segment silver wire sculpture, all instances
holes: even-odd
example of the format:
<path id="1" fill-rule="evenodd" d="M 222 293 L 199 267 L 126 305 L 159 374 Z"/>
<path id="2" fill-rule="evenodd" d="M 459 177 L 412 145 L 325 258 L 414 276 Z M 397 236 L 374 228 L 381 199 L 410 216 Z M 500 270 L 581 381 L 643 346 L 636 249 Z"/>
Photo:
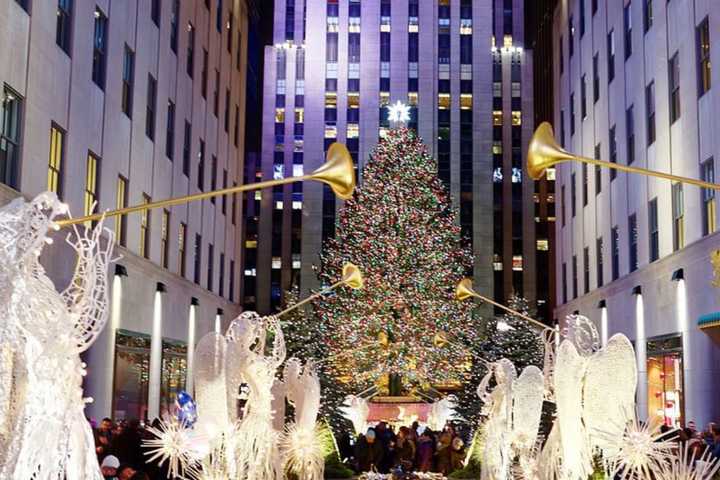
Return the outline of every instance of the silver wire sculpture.
<path id="1" fill-rule="evenodd" d="M 79 355 L 91 346 L 105 325 L 107 318 L 107 273 L 114 241 L 113 233 L 102 226 L 102 219 L 94 228 L 76 229 L 65 239 L 78 256 L 75 271 L 69 286 L 59 293 L 39 261 L 44 246 L 53 242 L 47 232 L 59 229 L 54 220 L 58 215 L 67 214 L 67 206 L 61 203 L 53 193 L 42 193 L 29 202 L 19 198 L 0 209 L 0 478 L 51 480 L 62 478 L 102 480 L 95 452 L 93 435 L 83 409 L 93 399 L 83 398 L 82 379 L 86 372 Z"/>

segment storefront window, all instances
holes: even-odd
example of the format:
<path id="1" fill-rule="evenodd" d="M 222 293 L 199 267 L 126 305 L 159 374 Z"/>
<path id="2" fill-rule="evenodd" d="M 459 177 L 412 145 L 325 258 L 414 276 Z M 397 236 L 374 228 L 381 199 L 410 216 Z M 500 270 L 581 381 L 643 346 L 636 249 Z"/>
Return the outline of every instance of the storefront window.
<path id="1" fill-rule="evenodd" d="M 166 413 L 172 413 L 178 391 L 185 390 L 187 365 L 187 345 L 183 342 L 163 339 L 162 364 L 161 389 L 161 401 L 160 408 L 161 416 Z"/>
<path id="2" fill-rule="evenodd" d="M 118 330 L 116 337 L 114 382 L 113 395 L 113 419 L 144 419 L 147 411 L 150 364 L 150 354 L 151 336 L 123 330 Z"/>
<path id="3" fill-rule="evenodd" d="M 681 427 L 684 423 L 683 371 L 682 356 L 682 338 L 679 334 L 675 336 L 651 339 L 647 341 L 648 409 L 649 415 L 656 415 L 662 418 L 664 424 L 673 427 Z"/>

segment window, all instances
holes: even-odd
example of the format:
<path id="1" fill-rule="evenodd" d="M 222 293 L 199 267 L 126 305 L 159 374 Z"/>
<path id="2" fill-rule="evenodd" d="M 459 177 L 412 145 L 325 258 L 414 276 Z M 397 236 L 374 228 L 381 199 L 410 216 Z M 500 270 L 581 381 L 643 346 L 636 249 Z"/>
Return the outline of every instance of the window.
<path id="1" fill-rule="evenodd" d="M 180 0 L 172 0 L 172 9 L 170 19 L 171 24 L 170 39 L 170 47 L 173 53 L 177 53 L 177 41 L 178 37 L 179 17 L 179 6 Z"/>
<path id="2" fill-rule="evenodd" d="M 21 8 L 27 12 L 29 12 L 29 0 L 15 0 L 15 1 Z"/>
<path id="3" fill-rule="evenodd" d="M 627 164 L 633 164 L 635 157 L 635 145 L 634 138 L 635 140 L 634 121 L 634 107 L 632 104 L 626 111 L 626 136 L 627 158 Z"/>
<path id="4" fill-rule="evenodd" d="M 231 199 L 231 221 L 232 225 L 236 225 L 236 220 L 237 198 L 237 194 L 233 192 Z M 237 183 L 233 181 L 233 187 L 237 187 Z"/>
<path id="5" fill-rule="evenodd" d="M 656 197 L 649 202 L 648 207 L 649 250 L 649 261 L 653 262 L 659 258 L 659 235 L 657 201 Z"/>
<path id="6" fill-rule="evenodd" d="M 607 36 L 607 60 L 608 64 L 607 66 L 608 72 L 608 83 L 612 82 L 615 76 L 615 47 L 614 30 L 611 30 Z"/>
<path id="7" fill-rule="evenodd" d="M 51 127 L 50 138 L 50 145 L 49 162 L 47 180 L 47 190 L 56 193 L 60 199 L 62 196 L 63 171 L 64 155 L 64 141 L 65 133 L 57 126 L 54 123 Z"/>
<path id="8" fill-rule="evenodd" d="M 672 124 L 679 118 L 681 113 L 680 94 L 680 84 L 679 86 L 680 79 L 679 52 L 676 52 L 669 62 L 669 66 L 668 70 L 669 74 L 670 109 L 670 123 Z"/>
<path id="9" fill-rule="evenodd" d="M 569 56 L 572 57 L 574 53 L 574 31 L 573 18 L 574 17 L 570 16 L 568 22 L 568 44 Z"/>
<path id="10" fill-rule="evenodd" d="M 97 206 L 98 196 L 99 161 L 97 157 L 89 151 L 86 161 L 86 175 L 84 197 L 84 215 L 91 215 L 95 211 L 100 211 Z M 85 225 L 90 228 L 90 222 Z"/>
<path id="11" fill-rule="evenodd" d="M 70 54 L 72 25 L 72 0 L 58 0 L 56 19 L 56 43 L 65 53 Z"/>
<path id="12" fill-rule="evenodd" d="M 116 191 L 116 203 L 115 205 L 116 209 L 127 208 L 128 186 L 128 180 L 122 176 L 118 176 Z M 116 240 L 121 246 L 126 247 L 127 245 L 127 215 L 119 215 L 115 217 L 115 234 Z"/>
<path id="13" fill-rule="evenodd" d="M 598 195 L 602 190 L 602 168 L 596 164 L 594 169 L 595 173 L 595 194 Z M 594 158 L 599 160 L 601 156 L 601 144 L 596 144 L 594 151 Z"/>
<path id="14" fill-rule="evenodd" d="M 676 251 L 684 247 L 685 234 L 684 227 L 684 204 L 683 183 L 675 183 L 672 187 L 672 200 L 673 222 L 673 249 Z"/>
<path id="15" fill-rule="evenodd" d="M 170 212 L 165 208 L 162 213 L 161 232 L 161 266 L 164 268 L 168 268 L 169 254 L 169 238 Z"/>
<path id="16" fill-rule="evenodd" d="M 121 106 L 122 110 L 128 117 L 132 117 L 133 94 L 134 84 L 134 52 L 125 44 L 123 68 L 122 87 L 122 93 Z"/>
<path id="17" fill-rule="evenodd" d="M 219 104 L 219 99 L 220 77 L 220 72 L 216 68 L 215 73 L 215 85 L 213 101 L 213 113 L 216 118 L 218 116 Z"/>
<path id="18" fill-rule="evenodd" d="M 94 35 L 93 62 L 92 67 L 92 81 L 103 91 L 105 86 L 106 65 L 107 33 L 107 18 L 103 12 L 97 7 L 95 10 Z"/>
<path id="19" fill-rule="evenodd" d="M 644 31 L 646 32 L 652 27 L 654 18 L 653 15 L 653 0 L 643 0 L 644 2 L 643 21 L 644 19 Z"/>
<path id="20" fill-rule="evenodd" d="M 239 126 L 240 122 L 239 111 L 239 106 L 235 104 L 234 125 L 234 133 L 233 131 L 234 143 L 235 147 L 239 147 Z"/>
<path id="21" fill-rule="evenodd" d="M 208 249 L 207 272 L 207 290 L 211 291 L 213 290 L 214 270 L 214 248 L 213 244 L 208 244 Z"/>
<path id="22" fill-rule="evenodd" d="M 589 247 L 585 246 L 583 252 L 583 271 L 584 275 L 583 279 L 584 283 L 583 284 L 584 288 L 583 292 L 586 294 L 590 291 L 590 262 Z"/>
<path id="23" fill-rule="evenodd" d="M 0 182 L 13 188 L 19 189 L 18 177 L 19 169 L 19 160 L 22 117 L 22 101 L 17 94 L 6 86 L 3 91 L 3 95 L 0 99 Z"/>
<path id="24" fill-rule="evenodd" d="M 221 0 L 217 0 L 216 5 L 216 31 L 221 32 L 222 21 L 223 9 L 223 1 Z"/>
<path id="25" fill-rule="evenodd" d="M 577 257 L 575 254 L 572 258 L 572 298 L 578 298 L 578 272 Z"/>
<path id="26" fill-rule="evenodd" d="M 127 418 L 143 418 L 144 414 L 148 408 L 148 396 L 151 341 L 151 336 L 133 332 L 118 328 L 113 334 L 115 338 L 114 361 L 114 369 L 112 373 L 114 379 L 112 404 L 114 409 L 114 415 L 115 419 Z"/>
<path id="27" fill-rule="evenodd" d="M 198 158 L 199 156 L 198 165 L 197 187 L 200 191 L 204 191 L 205 167 L 204 161 L 205 159 L 205 143 L 202 139 L 200 140 Z"/>
<path id="28" fill-rule="evenodd" d="M 200 285 L 201 271 L 201 265 L 202 243 L 202 237 L 199 233 L 195 235 L 194 254 L 194 283 Z"/>
<path id="29" fill-rule="evenodd" d="M 201 94 L 203 99 L 205 99 L 207 94 L 208 65 L 208 51 L 205 49 L 203 49 L 203 55 L 201 77 Z"/>
<path id="30" fill-rule="evenodd" d="M 228 53 L 232 53 L 232 42 L 234 21 L 234 17 L 233 12 L 230 12 L 229 15 L 227 27 L 227 44 L 226 46 Z"/>
<path id="31" fill-rule="evenodd" d="M 571 175 L 571 214 L 573 218 L 576 216 L 576 174 L 573 172 Z"/>
<path id="32" fill-rule="evenodd" d="M 594 15 L 597 13 L 598 7 L 598 0 L 591 0 L 591 7 L 592 15 Z"/>
<path id="33" fill-rule="evenodd" d="M 581 118 L 584 120 L 587 116 L 587 86 L 586 75 L 581 76 Z"/>
<path id="34" fill-rule="evenodd" d="M 175 114 L 175 105 L 172 101 L 168 100 L 167 118 L 166 133 L 166 155 L 168 159 L 173 160 L 174 156 L 174 136 Z"/>
<path id="35" fill-rule="evenodd" d="M 179 226 L 178 237 L 178 274 L 184 278 L 186 274 L 186 252 L 187 232 L 187 228 L 186 224 L 181 222 Z"/>
<path id="36" fill-rule="evenodd" d="M 632 29 L 631 6 L 632 5 L 629 1 L 624 8 L 624 51 L 625 61 L 629 58 L 632 53 Z"/>
<path id="37" fill-rule="evenodd" d="M 230 104 L 230 89 L 226 89 L 225 101 L 224 112 L 224 129 L 225 133 L 229 133 L 229 126 Z"/>
<path id="38" fill-rule="evenodd" d="M 707 16 L 698 26 L 696 35 L 698 63 L 698 85 L 699 97 L 705 94 L 711 87 L 711 69 L 710 46 L 710 40 L 709 21 Z"/>
<path id="39" fill-rule="evenodd" d="M 596 53 L 593 58 L 593 99 L 594 103 L 598 101 L 600 96 L 600 88 L 599 65 L 599 55 L 600 54 Z"/>
<path id="40" fill-rule="evenodd" d="M 570 127 L 571 135 L 574 135 L 575 131 L 575 114 L 574 93 L 570 93 Z"/>
<path id="41" fill-rule="evenodd" d="M 210 190 L 214 192 L 217 188 L 217 177 L 218 171 L 217 158 L 214 154 L 211 157 L 211 183 Z M 216 197 L 212 196 L 210 200 L 212 204 L 215 204 Z"/>
<path id="42" fill-rule="evenodd" d="M 160 25 L 161 0 L 151 0 L 151 18 L 153 22 L 156 26 Z"/>
<path id="43" fill-rule="evenodd" d="M 146 258 L 150 257 L 150 209 L 145 209 L 140 212 L 140 235 L 139 252 L 140 256 Z M 143 193 L 142 196 L 142 204 L 146 205 L 150 203 L 151 199 L 147 194 Z"/>
<path id="44" fill-rule="evenodd" d="M 562 218 L 561 219 L 563 228 L 566 224 L 566 193 L 565 195 L 566 190 L 565 185 L 561 185 L 561 214 Z"/>
<path id="45" fill-rule="evenodd" d="M 560 73 L 561 75 L 564 71 L 564 55 L 563 40 L 562 36 L 560 36 L 559 43 L 559 64 Z"/>
<path id="46" fill-rule="evenodd" d="M 152 140 L 155 138 L 155 117 L 156 103 L 157 83 L 154 77 L 149 74 L 148 77 L 147 100 L 146 109 L 146 136 Z"/>
<path id="47" fill-rule="evenodd" d="M 654 81 L 651 81 L 646 88 L 646 112 L 647 118 L 646 122 L 647 128 L 647 144 L 648 146 L 655 142 L 656 138 L 655 109 L 655 92 Z"/>
<path id="48" fill-rule="evenodd" d="M 585 0 L 579 0 L 579 6 L 578 4 L 579 12 L 579 21 L 580 33 L 581 39 L 585 32 Z"/>
<path id="49" fill-rule="evenodd" d="M 588 164 L 583 162 L 582 167 L 582 177 L 583 175 L 582 182 L 583 180 L 582 189 L 582 196 L 583 206 L 587 206 L 588 202 L 588 180 L 589 182 L 588 175 Z"/>
<path id="50" fill-rule="evenodd" d="M 617 163 L 617 151 L 616 132 L 616 128 L 614 124 L 609 131 L 610 163 Z M 610 178 L 611 182 L 616 178 L 617 174 L 617 170 L 613 168 L 610 171 Z"/>
<path id="51" fill-rule="evenodd" d="M 190 164 L 191 148 L 191 144 L 192 128 L 191 123 L 185 120 L 184 125 L 183 149 L 182 166 L 182 171 L 185 176 L 189 178 Z"/>
<path id="52" fill-rule="evenodd" d="M 229 301 L 234 303 L 235 289 L 235 264 L 234 260 L 230 260 L 229 281 Z"/>
<path id="53" fill-rule="evenodd" d="M 632 272 L 638 269 L 638 236 L 637 219 L 636 214 L 631 214 L 628 219 L 628 223 L 629 263 L 629 271 Z"/>
<path id="54" fill-rule="evenodd" d="M 619 278 L 619 226 L 614 226 L 611 231 L 611 255 L 612 265 L 611 263 L 612 271 L 612 280 L 614 281 Z"/>
<path id="55" fill-rule="evenodd" d="M 568 299 L 567 270 L 567 266 L 565 262 L 563 262 L 562 267 L 562 285 L 563 303 L 567 303 Z"/>
<path id="56" fill-rule="evenodd" d="M 188 43 L 187 48 L 186 67 L 186 71 L 189 77 L 193 79 L 194 65 L 194 59 L 195 37 L 195 28 L 192 23 L 188 23 Z"/>
<path id="57" fill-rule="evenodd" d="M 716 231 L 716 212 L 715 189 L 701 189 L 703 225 L 703 235 L 708 235 Z M 702 180 L 711 183 L 715 183 L 714 174 L 714 161 L 712 157 L 701 164 L 701 176 Z"/>
<path id="58" fill-rule="evenodd" d="M 597 274 L 597 288 L 602 287 L 604 283 L 604 271 L 603 273 L 604 265 L 604 255 L 603 251 L 604 247 L 603 242 L 603 238 L 601 237 L 596 240 L 596 258 L 597 266 L 596 264 Z"/>
<path id="59" fill-rule="evenodd" d="M 219 275 L 218 294 L 220 297 L 224 297 L 225 269 L 225 254 L 221 253 L 219 258 L 220 262 L 219 265 Z"/>
<path id="60" fill-rule="evenodd" d="M 221 211 L 223 215 L 226 215 L 227 205 L 227 199 L 228 195 L 223 195 L 221 201 Z M 223 176 L 222 188 L 227 190 L 228 186 L 228 173 L 227 169 L 223 169 Z"/>

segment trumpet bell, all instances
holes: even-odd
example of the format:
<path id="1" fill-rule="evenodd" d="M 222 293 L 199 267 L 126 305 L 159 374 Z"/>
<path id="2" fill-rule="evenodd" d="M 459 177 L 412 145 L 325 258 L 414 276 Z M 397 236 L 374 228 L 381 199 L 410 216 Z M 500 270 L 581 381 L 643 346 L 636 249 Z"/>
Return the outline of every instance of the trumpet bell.
<path id="1" fill-rule="evenodd" d="M 456 288 L 455 294 L 456 300 L 462 301 L 468 298 L 475 296 L 476 294 L 472 288 L 472 280 L 469 278 L 463 278 L 458 284 Z"/>
<path id="2" fill-rule="evenodd" d="M 552 127 L 548 122 L 542 122 L 536 130 L 530 142 L 527 157 L 527 171 L 530 177 L 535 180 L 541 179 L 545 173 L 546 169 L 551 167 L 560 162 L 573 158 L 573 156 L 559 146 L 555 140 Z"/>
<path id="3" fill-rule="evenodd" d="M 310 175 L 310 178 L 320 181 L 330 186 L 335 194 L 341 199 L 346 200 L 352 197 L 356 184 L 353 160 L 347 148 L 343 144 L 335 143 L 330 146 L 327 153 L 326 163 L 321 166 Z"/>
<path id="4" fill-rule="evenodd" d="M 352 263 L 348 262 L 343 266 L 342 275 L 342 280 L 344 284 L 353 289 L 360 289 L 364 286 L 364 281 L 362 273 L 358 267 Z"/>

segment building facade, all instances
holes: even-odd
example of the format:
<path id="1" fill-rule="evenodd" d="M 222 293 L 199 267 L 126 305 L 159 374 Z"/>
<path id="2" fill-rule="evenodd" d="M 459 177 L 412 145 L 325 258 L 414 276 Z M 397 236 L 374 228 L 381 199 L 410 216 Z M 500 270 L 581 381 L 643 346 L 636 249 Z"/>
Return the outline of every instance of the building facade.
<path id="1" fill-rule="evenodd" d="M 659 179 L 573 163 L 559 166 L 557 176 L 560 206 L 557 234 L 558 319 L 577 311 L 595 321 L 604 343 L 613 333 L 622 332 L 634 342 L 640 372 L 637 397 L 641 418 L 657 415 L 673 426 L 694 420 L 700 425 L 719 417 L 720 348 L 698 327 L 698 317 L 718 311 L 718 297 L 711 285 L 714 275 L 709 255 L 720 247 L 715 195 L 712 191 Z M 620 2 L 589 0 L 561 0 L 554 19 L 555 136 L 567 150 L 589 157 L 715 182 L 715 158 L 720 158 L 714 116 L 720 101 L 716 80 L 720 49 L 711 48 L 711 39 L 720 37 L 720 15 L 710 0 L 627 0 Z"/>
<path id="2" fill-rule="evenodd" d="M 535 184 L 522 173 L 523 155 L 533 130 L 532 54 L 524 48 L 523 1 L 517 0 L 279 0 L 275 2 L 274 46 L 266 47 L 262 151 L 253 168 L 246 164 L 247 181 L 302 175 L 323 164 L 326 150 L 334 141 L 345 143 L 355 160 L 362 186 L 362 169 L 378 140 L 390 126 L 387 117 L 388 106 L 398 101 L 410 105 L 410 125 L 423 138 L 438 161 L 438 176 L 447 185 L 463 234 L 475 254 L 475 289 L 504 301 L 513 291 L 543 305 L 547 303 L 547 281 L 539 282 L 536 276 L 537 251 L 547 252 L 547 236 L 536 236 Z M 298 283 L 303 293 L 317 286 L 313 266 L 318 264 L 323 241 L 333 235 L 337 209 L 342 207 L 329 188 L 316 183 L 296 184 L 255 195 L 244 204 L 246 215 L 243 292 L 244 306 L 263 312 L 272 311 L 280 303 L 283 292 Z"/>
<path id="3" fill-rule="evenodd" d="M 46 190 L 55 191 L 76 217 L 90 212 L 94 203 L 100 211 L 230 186 L 242 182 L 247 14 L 245 0 L 181 2 L 177 0 L 129 1 L 56 1 L 8 0 L 0 3 L 0 84 L 2 97 L 0 123 L 0 198 L 3 204 L 20 195 L 30 198 Z M 239 244 L 241 226 L 239 197 L 229 196 L 105 220 L 105 225 L 116 233 L 118 262 L 110 269 L 111 310 L 107 327 L 86 355 L 89 373 L 86 379 L 86 393 L 95 400 L 87 409 L 90 417 L 153 418 L 173 401 L 177 389 L 192 389 L 193 352 L 195 343 L 206 333 L 223 327 L 238 311 L 240 279 Z M 59 290 L 67 286 L 75 262 L 60 236 L 41 258 Z"/>

